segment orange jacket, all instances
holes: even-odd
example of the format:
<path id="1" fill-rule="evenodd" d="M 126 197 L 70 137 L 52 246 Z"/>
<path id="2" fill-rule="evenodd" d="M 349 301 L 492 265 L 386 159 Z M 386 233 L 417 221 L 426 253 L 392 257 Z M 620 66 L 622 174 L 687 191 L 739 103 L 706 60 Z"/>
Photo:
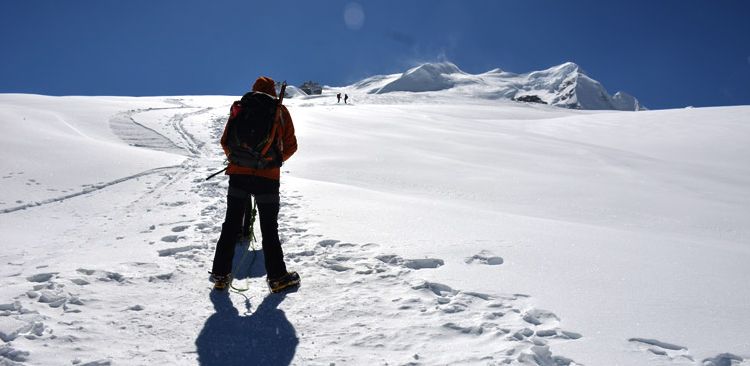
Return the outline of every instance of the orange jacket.
<path id="1" fill-rule="evenodd" d="M 280 116 L 281 120 L 279 125 L 280 129 L 277 133 L 281 134 L 281 139 L 283 147 L 282 161 L 285 161 L 295 153 L 298 148 L 292 119 L 290 114 L 286 107 L 282 105 Z M 234 174 L 253 175 L 276 180 L 280 180 L 280 168 L 256 169 L 239 166 L 230 162 L 225 174 Z M 266 93 L 271 95 L 276 96 L 275 83 L 272 78 L 264 77 L 259 77 L 254 84 L 252 90 Z M 221 144 L 226 156 L 229 157 L 229 151 L 226 143 L 227 131 L 226 125 L 221 140 Z M 234 114 L 234 110 L 230 112 Z"/>

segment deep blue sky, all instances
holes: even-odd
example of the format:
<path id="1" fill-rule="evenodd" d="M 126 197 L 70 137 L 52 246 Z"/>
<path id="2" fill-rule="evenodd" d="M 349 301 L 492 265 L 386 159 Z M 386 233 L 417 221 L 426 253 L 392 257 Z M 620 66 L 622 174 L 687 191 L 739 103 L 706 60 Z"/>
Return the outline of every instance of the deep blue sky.
<path id="1" fill-rule="evenodd" d="M 0 2 L 0 93 L 14 92 L 59 95 L 129 95 L 242 94 L 259 74 L 297 84 L 309 79 L 330 85 L 346 85 L 370 75 L 401 72 L 420 62 L 450 60 L 467 72 L 480 73 L 496 67 L 518 73 L 542 69 L 567 61 L 575 61 L 612 93 L 621 90 L 631 93 L 649 108 L 750 104 L 750 0 L 639 0 L 635 1 L 561 0 L 453 0 L 363 0 L 358 2 L 364 16 L 361 23 L 346 24 L 344 13 L 357 6 L 346 0 L 255 1 L 245 0 L 26 0 Z"/>

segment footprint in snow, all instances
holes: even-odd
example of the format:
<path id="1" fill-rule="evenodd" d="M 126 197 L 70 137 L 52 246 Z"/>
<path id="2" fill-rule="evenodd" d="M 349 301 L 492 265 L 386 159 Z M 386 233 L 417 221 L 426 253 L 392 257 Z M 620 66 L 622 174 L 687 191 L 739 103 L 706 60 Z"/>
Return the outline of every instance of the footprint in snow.
<path id="1" fill-rule="evenodd" d="M 155 225 L 150 225 L 149 228 L 146 229 L 140 232 L 141 233 L 148 233 L 153 231 L 157 228 L 156 227 Z"/>
<path id="2" fill-rule="evenodd" d="M 151 276 L 149 278 L 149 282 L 169 282 L 172 278 L 174 275 L 173 271 L 168 273 L 165 273 L 157 275 Z"/>
<path id="3" fill-rule="evenodd" d="M 308 257 L 316 255 L 315 251 L 311 250 L 302 250 L 304 251 L 294 252 L 289 252 L 285 254 L 285 258 L 295 259 L 299 257 Z"/>
<path id="4" fill-rule="evenodd" d="M 581 338 L 581 334 L 563 330 L 558 327 L 559 319 L 551 312 L 535 309 L 524 312 L 520 309 L 527 307 L 526 296 L 506 295 L 498 296 L 475 292 L 457 290 L 447 285 L 435 282 L 421 281 L 410 287 L 417 292 L 418 298 L 396 299 L 392 301 L 400 304 L 399 311 L 418 310 L 422 317 L 434 317 L 434 321 L 441 322 L 442 328 L 460 335 L 474 338 L 487 337 L 502 337 L 510 347 L 503 357 L 507 364 L 512 358 L 523 364 L 544 365 L 570 365 L 575 363 L 571 360 L 551 353 L 549 343 L 561 340 L 573 340 Z"/>
<path id="5" fill-rule="evenodd" d="M 375 257 L 384 263 L 392 265 L 399 266 L 411 269 L 418 270 L 428 268 L 437 268 L 445 264 L 443 260 L 434 258 L 410 259 L 405 259 L 400 257 L 396 255 L 382 255 Z"/>
<path id="6" fill-rule="evenodd" d="M 532 309 L 525 312 L 521 311 L 522 306 L 518 303 L 529 296 L 523 295 L 512 295 L 499 297 L 484 293 L 456 290 L 447 285 L 435 282 L 423 281 L 411 286 L 411 289 L 434 295 L 437 309 L 443 313 L 450 314 L 466 311 L 481 306 L 490 310 L 484 312 L 482 318 L 488 322 L 483 323 L 486 329 L 498 326 L 490 321 L 507 316 L 505 314 L 513 314 L 520 321 L 527 323 L 527 325 L 513 333 L 512 337 L 518 340 L 523 340 L 530 337 L 569 339 L 578 339 L 582 337 L 580 334 L 559 329 L 559 319 L 554 313 L 539 309 Z M 474 334 L 478 329 L 476 325 L 458 327 L 454 324 L 449 323 L 446 327 L 466 333 Z"/>
<path id="7" fill-rule="evenodd" d="M 25 361 L 29 354 L 28 352 L 19 351 L 12 348 L 10 342 L 22 336 L 28 339 L 34 339 L 43 335 L 46 327 L 43 322 L 44 318 L 41 315 L 32 313 L 20 314 L 24 309 L 19 305 L 18 310 L 13 310 L 14 314 L 9 316 L 4 316 L 0 328 L 0 338 L 5 344 L 0 349 L 0 362 L 7 358 L 13 361 L 21 362 Z M 9 363 L 15 366 L 16 363 Z"/>
<path id="8" fill-rule="evenodd" d="M 329 261 L 327 260 L 322 263 L 322 267 L 330 269 L 337 272 L 343 272 L 354 269 L 351 267 L 349 267 L 341 264 L 334 261 Z"/>
<path id="9" fill-rule="evenodd" d="M 648 352 L 654 355 L 666 357 L 671 360 L 678 358 L 684 358 L 693 361 L 693 358 L 686 347 L 654 339 L 640 338 L 631 338 L 627 340 L 635 345 L 640 350 Z M 726 365 L 731 365 L 731 363 L 727 363 Z"/>
<path id="10" fill-rule="evenodd" d="M 80 365 L 83 366 L 111 366 L 112 362 L 109 360 L 102 359 L 104 360 L 98 360 L 90 362 L 85 362 L 87 363 Z M 80 360 L 76 359 L 72 363 L 77 365 L 81 363 Z M 74 362 L 77 360 L 79 362 Z"/>
<path id="11" fill-rule="evenodd" d="M 81 286 L 85 286 L 90 284 L 90 282 L 84 279 L 80 278 L 74 278 L 70 280 L 70 281 L 77 285 Z"/>
<path id="12" fill-rule="evenodd" d="M 95 270 L 91 269 L 80 268 L 76 270 L 77 272 L 88 276 L 92 276 L 96 275 L 97 280 L 105 282 L 110 282 L 114 281 L 120 283 L 125 283 L 127 280 L 125 276 L 119 273 L 115 272 Z"/>
<path id="13" fill-rule="evenodd" d="M 445 264 L 442 259 L 430 258 L 423 258 L 421 259 L 408 259 L 404 260 L 403 266 L 407 268 L 418 270 L 428 268 L 437 268 Z"/>
<path id="14" fill-rule="evenodd" d="M 728 366 L 741 365 L 745 360 L 741 357 L 734 354 L 728 353 L 723 353 L 713 357 L 704 359 L 702 362 L 702 366 Z"/>
<path id="15" fill-rule="evenodd" d="M 340 242 L 339 240 L 334 240 L 330 239 L 328 240 L 323 240 L 318 242 L 317 245 L 321 247 L 331 247 Z"/>
<path id="16" fill-rule="evenodd" d="M 477 254 L 471 257 L 465 259 L 466 264 L 470 264 L 475 263 L 489 265 L 499 265 L 505 263 L 502 257 L 494 255 L 488 251 L 483 250 Z"/>
<path id="17" fill-rule="evenodd" d="M 323 268 L 338 272 L 348 272 L 357 275 L 351 286 L 377 286 L 392 295 L 388 314 L 408 317 L 418 314 L 418 318 L 430 325 L 431 329 L 438 327 L 443 329 L 440 333 L 455 332 L 456 336 L 476 338 L 478 343 L 492 339 L 502 338 L 510 348 L 497 356 L 504 360 L 518 361 L 523 364 L 571 365 L 574 361 L 552 354 L 549 344 L 582 338 L 580 334 L 559 328 L 560 319 L 554 314 L 548 311 L 533 309 L 527 295 L 493 295 L 479 292 L 463 291 L 442 283 L 415 279 L 420 270 L 438 268 L 446 263 L 440 258 L 404 258 L 398 255 L 379 252 L 380 245 L 374 243 L 360 244 L 348 243 L 333 239 L 318 240 L 312 246 L 288 252 L 286 257 L 294 261 L 314 261 Z M 372 330 L 365 335 L 354 340 L 354 344 L 371 345 L 381 343 L 389 331 L 388 327 L 378 328 L 379 321 L 373 321 Z M 485 250 L 465 260 L 468 264 L 500 265 L 504 259 Z M 373 309 L 373 319 L 379 319 L 378 307 Z M 403 333 L 404 329 L 398 328 L 398 334 Z M 361 301 L 361 296 L 357 296 L 355 301 Z M 402 285 L 408 287 L 399 290 Z"/>
<path id="18" fill-rule="evenodd" d="M 168 235 L 161 238 L 161 241 L 166 242 L 173 243 L 179 241 L 179 240 L 184 238 L 184 237 L 177 235 Z"/>
<path id="19" fill-rule="evenodd" d="M 153 270 L 159 269 L 159 265 L 155 263 L 149 262 L 123 262 L 125 263 L 120 263 L 127 266 L 129 266 L 136 267 L 142 270 L 144 269 L 148 269 Z"/>
<path id="20" fill-rule="evenodd" d="M 546 310 L 538 309 L 532 309 L 523 314 L 523 320 L 529 323 L 537 326 L 542 325 L 548 325 L 552 323 L 557 323 L 560 319 L 553 313 Z"/>
<path id="21" fill-rule="evenodd" d="M 199 249 L 203 247 L 196 245 L 188 245 L 190 246 L 177 247 L 158 250 L 158 254 L 160 257 L 169 256 L 173 256 L 179 253 L 191 251 L 195 249 Z"/>
<path id="22" fill-rule="evenodd" d="M 160 205 L 170 207 L 176 207 L 188 204 L 188 202 L 186 201 L 178 201 L 176 202 L 164 202 L 160 203 Z"/>
<path id="23" fill-rule="evenodd" d="M 438 296 L 443 297 L 456 295 L 457 291 L 453 290 L 450 286 L 434 282 L 422 281 L 410 287 L 414 290 L 427 290 L 433 293 Z"/>
<path id="24" fill-rule="evenodd" d="M 71 293 L 65 289 L 65 285 L 53 281 L 49 281 L 44 283 L 35 284 L 32 289 L 26 292 L 26 296 L 30 299 L 42 304 L 46 304 L 52 308 L 61 308 L 67 313 L 75 313 L 80 312 L 80 309 L 69 306 L 74 305 L 82 306 L 84 303 L 78 296 Z"/>
<path id="25" fill-rule="evenodd" d="M 655 339 L 635 338 L 630 338 L 628 341 L 630 342 L 644 344 L 644 345 L 653 346 L 668 350 L 677 351 L 682 350 L 686 350 L 687 348 L 682 346 L 660 341 Z"/>
<path id="26" fill-rule="evenodd" d="M 27 281 L 39 283 L 48 281 L 58 274 L 57 272 L 52 272 L 50 273 L 41 273 L 37 274 L 27 277 Z"/>
<path id="27" fill-rule="evenodd" d="M 180 226 L 176 226 L 171 229 L 172 232 L 181 232 L 185 230 L 191 226 L 189 225 L 182 225 Z"/>

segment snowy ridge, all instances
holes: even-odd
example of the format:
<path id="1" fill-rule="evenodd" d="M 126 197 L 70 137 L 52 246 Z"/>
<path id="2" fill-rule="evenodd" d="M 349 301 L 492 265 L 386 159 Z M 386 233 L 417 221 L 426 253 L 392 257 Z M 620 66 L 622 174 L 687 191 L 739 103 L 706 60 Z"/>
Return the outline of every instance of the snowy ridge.
<path id="1" fill-rule="evenodd" d="M 635 98 L 623 92 L 618 92 L 612 97 L 599 82 L 589 77 L 577 64 L 569 62 L 540 71 L 536 71 L 524 74 L 515 74 L 494 69 L 482 74 L 474 75 L 463 72 L 455 64 L 448 62 L 426 63 L 408 70 L 402 74 L 384 75 L 370 77 L 352 85 L 349 88 L 373 94 L 379 94 L 395 92 L 444 92 L 493 99 L 503 98 L 524 101 L 534 101 L 557 106 L 576 109 L 637 111 L 645 109 Z"/>
<path id="2" fill-rule="evenodd" d="M 407 71 L 397 79 L 389 82 L 377 90 L 377 93 L 385 93 L 395 91 L 409 91 L 413 92 L 436 91 L 448 89 L 457 85 L 457 79 L 466 74 L 459 69 L 455 64 L 447 63 L 424 64 L 411 69 Z"/>
<path id="3" fill-rule="evenodd" d="M 297 87 L 292 85 L 287 85 L 285 92 L 285 97 L 288 98 L 295 98 L 304 97 L 308 96 L 308 94 L 304 92 L 304 91 Z M 277 94 L 281 93 L 280 92 L 280 88 L 281 87 L 277 88 Z"/>

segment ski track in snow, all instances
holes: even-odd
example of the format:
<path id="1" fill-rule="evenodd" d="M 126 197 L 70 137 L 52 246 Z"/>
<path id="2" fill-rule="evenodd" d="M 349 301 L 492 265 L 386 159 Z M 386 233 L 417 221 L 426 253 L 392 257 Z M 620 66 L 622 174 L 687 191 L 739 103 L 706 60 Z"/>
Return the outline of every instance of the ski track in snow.
<path id="1" fill-rule="evenodd" d="M 203 114 L 212 110 L 212 108 L 205 108 L 192 112 L 175 114 L 169 121 L 170 126 L 176 131 L 181 138 L 181 143 L 177 144 L 159 132 L 136 121 L 135 116 L 140 113 L 158 110 L 169 110 L 196 109 L 176 100 L 180 107 L 152 108 L 136 109 L 123 112 L 111 117 L 109 122 L 111 130 L 124 141 L 132 146 L 141 147 L 161 151 L 176 153 L 182 153 L 186 151 L 193 157 L 200 155 L 200 149 L 204 144 L 197 141 L 182 125 L 183 120 L 189 116 Z M 93 184 L 83 190 L 61 196 L 8 208 L 0 209 L 0 214 L 2 214 L 58 202 L 94 192 L 116 184 L 147 175 L 161 172 L 165 170 L 180 168 L 180 166 L 170 166 L 152 169 L 136 174 L 116 179 L 112 181 Z M 60 118 L 60 120 L 81 135 L 85 135 Z M 31 184 L 39 184 L 32 179 Z"/>
<path id="2" fill-rule="evenodd" d="M 183 122 L 187 117 L 205 114 L 214 108 L 210 107 L 184 113 L 175 113 L 166 123 L 170 131 L 175 132 L 180 141 L 175 142 L 163 134 L 137 121 L 137 115 L 154 111 L 199 109 L 183 103 L 176 107 L 135 109 L 118 114 L 110 119 L 110 127 L 122 140 L 131 145 L 162 151 L 181 153 L 186 152 L 193 157 L 199 156 L 204 143 L 198 140 L 184 128 Z"/>
<path id="3" fill-rule="evenodd" d="M 134 335 L 154 327 L 148 317 L 139 318 L 129 315 L 130 320 L 126 326 L 117 316 L 106 316 L 109 320 L 93 317 L 85 311 L 90 310 L 95 314 L 101 314 L 102 309 L 119 309 L 114 311 L 146 313 L 148 306 L 140 304 L 128 304 L 129 296 L 106 296 L 109 291 L 133 293 L 122 286 L 143 286 L 142 282 L 171 286 L 170 281 L 175 275 L 174 270 L 163 272 L 157 263 L 122 263 L 125 273 L 98 269 L 82 268 L 67 272 L 42 272 L 27 276 L 28 288 L 9 302 L 0 304 L 0 338 L 4 342 L 0 349 L 0 364 L 7 365 L 35 364 L 31 353 L 16 345 L 22 342 L 42 342 L 44 347 L 64 349 L 72 347 L 81 353 L 100 353 L 100 357 L 91 357 L 85 361 L 79 358 L 63 362 L 82 365 L 109 365 L 119 357 L 108 353 L 107 349 L 90 352 L 94 346 L 88 346 L 89 341 L 106 334 L 130 330 Z M 119 183 L 151 175 L 162 175 L 161 181 L 148 188 L 142 197 L 135 200 L 126 208 L 126 212 L 137 212 L 155 203 L 160 204 L 168 208 L 186 205 L 186 201 L 160 201 L 166 196 L 172 199 L 175 195 L 170 190 L 188 175 L 186 171 L 195 167 L 194 159 L 200 155 L 202 143 L 197 142 L 182 126 L 182 121 L 188 116 L 204 113 L 212 109 L 207 108 L 194 112 L 175 114 L 168 123 L 181 138 L 175 143 L 161 133 L 136 121 L 137 115 L 154 110 L 174 109 L 179 111 L 189 107 L 180 102 L 178 108 L 153 108 L 130 110 L 110 118 L 110 128 L 124 141 L 133 146 L 175 153 L 187 152 L 189 157 L 181 166 L 156 168 L 109 182 L 95 184 L 81 191 L 42 201 L 5 209 L 1 213 L 8 213 L 56 202 L 61 202 L 107 188 Z M 168 256 L 177 259 L 196 258 L 194 254 L 186 253 L 206 245 L 190 245 L 182 247 L 158 249 L 155 254 L 159 256 Z M 185 231 L 190 225 L 174 226 L 174 232 Z M 134 349 L 140 346 L 134 338 L 131 342 Z M 148 234 L 154 231 L 153 227 L 140 233 Z M 119 356 L 121 362 L 131 358 Z M 131 327 L 139 330 L 133 333 Z"/>
<path id="4" fill-rule="evenodd" d="M 52 203 L 60 202 L 72 198 L 92 193 L 106 188 L 116 184 L 148 175 L 159 173 L 164 171 L 173 170 L 181 166 L 167 166 L 169 167 L 164 167 L 152 169 L 136 174 L 116 179 L 112 181 L 108 182 L 93 184 L 81 191 L 69 194 L 40 201 L 28 203 L 18 206 L 0 210 L 0 214 L 8 213 L 26 209 L 28 208 L 41 206 Z"/>
<path id="5" fill-rule="evenodd" d="M 203 116 L 212 121 L 212 136 L 220 135 L 224 120 L 207 116 L 212 107 L 181 114 L 188 106 L 176 99 L 175 113 L 167 123 L 181 138 L 174 142 L 161 133 L 135 122 L 138 115 L 155 109 L 132 110 L 112 118 L 112 128 L 129 144 L 174 152 L 175 148 L 189 154 L 180 168 L 162 167 L 59 198 L 0 211 L 6 213 L 72 198 L 137 177 L 162 173 L 160 182 L 151 185 L 123 211 L 130 215 L 148 215 L 154 224 L 120 239 L 148 242 L 153 251 L 153 262 L 125 262 L 114 268 L 87 267 L 39 271 L 14 280 L 19 293 L 10 301 L 0 303 L 0 365 L 34 365 L 34 353 L 40 350 L 70 350 L 81 358 L 58 361 L 62 364 L 93 365 L 128 364 L 321 364 L 469 364 L 576 365 L 575 361 L 551 352 L 557 343 L 575 341 L 585 336 L 562 327 L 560 318 L 551 311 L 536 308 L 532 297 L 522 294 L 477 293 L 422 279 L 419 274 L 446 265 L 441 258 L 405 258 L 384 250 L 378 243 L 353 243 L 330 238 L 304 218 L 304 195 L 283 186 L 279 230 L 289 268 L 301 272 L 302 287 L 284 295 L 268 294 L 263 279 L 262 252 L 254 251 L 254 267 L 235 280 L 235 286 L 250 286 L 243 294 L 211 292 L 207 277 L 224 214 L 226 179 L 219 177 L 205 182 L 205 176 L 216 170 L 220 149 L 207 150 L 211 142 L 200 141 L 182 124 L 187 116 Z M 686 347 L 648 338 L 627 339 L 633 348 L 674 364 L 695 364 Z M 465 259 L 464 265 L 503 265 L 504 258 L 483 250 Z M 740 356 L 722 353 L 699 364 L 716 366 L 746 364 Z M 122 342 L 118 354 L 94 345 L 103 338 Z M 160 213 L 178 209 L 184 221 L 158 221 Z M 190 202 L 184 200 L 185 195 L 198 198 Z M 463 352 L 445 352 L 459 346 Z M 164 348 L 165 339 L 176 347 Z M 271 345 L 264 336 L 277 341 Z"/>
<path id="6" fill-rule="evenodd" d="M 183 148 L 179 146 L 162 134 L 151 128 L 145 126 L 134 119 L 134 115 L 148 111 L 162 109 L 154 109 L 150 108 L 141 110 L 132 110 L 120 113 L 110 119 L 110 129 L 121 139 L 129 145 L 133 146 L 174 153 L 182 153 Z"/>

